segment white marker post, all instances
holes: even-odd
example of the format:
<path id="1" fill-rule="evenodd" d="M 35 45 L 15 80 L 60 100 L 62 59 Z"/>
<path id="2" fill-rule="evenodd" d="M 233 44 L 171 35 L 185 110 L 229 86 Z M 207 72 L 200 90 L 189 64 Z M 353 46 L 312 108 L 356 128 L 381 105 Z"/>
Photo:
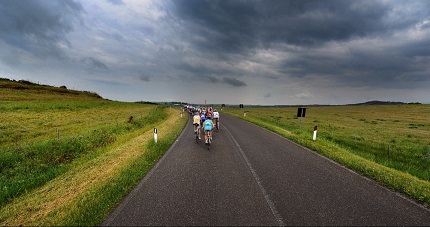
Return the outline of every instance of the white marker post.
<path id="1" fill-rule="evenodd" d="M 313 140 L 315 141 L 317 136 L 317 125 L 314 126 Z"/>
<path id="2" fill-rule="evenodd" d="M 157 130 L 158 129 L 154 128 L 154 142 L 157 143 Z"/>
<path id="3" fill-rule="evenodd" d="M 246 117 L 246 111 L 244 111 L 244 117 Z"/>

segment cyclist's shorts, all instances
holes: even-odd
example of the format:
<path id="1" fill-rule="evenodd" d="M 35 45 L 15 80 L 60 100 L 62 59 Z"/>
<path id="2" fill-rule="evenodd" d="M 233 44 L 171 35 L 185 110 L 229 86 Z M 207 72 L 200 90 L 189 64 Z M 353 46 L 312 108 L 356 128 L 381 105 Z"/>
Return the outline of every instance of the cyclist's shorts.
<path id="1" fill-rule="evenodd" d="M 206 131 L 211 131 L 212 129 L 212 127 L 210 126 L 205 126 L 204 129 Z"/>
<path id="2" fill-rule="evenodd" d="M 200 125 L 200 123 L 194 123 L 193 125 L 197 126 L 198 128 Z"/>

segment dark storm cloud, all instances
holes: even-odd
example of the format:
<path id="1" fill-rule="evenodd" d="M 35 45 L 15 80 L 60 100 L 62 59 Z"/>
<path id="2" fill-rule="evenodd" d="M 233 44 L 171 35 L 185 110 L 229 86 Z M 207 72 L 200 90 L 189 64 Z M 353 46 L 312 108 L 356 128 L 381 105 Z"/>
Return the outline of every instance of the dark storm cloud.
<path id="1" fill-rule="evenodd" d="M 257 31 L 256 27 L 258 17 L 258 13 L 255 9 L 254 5 L 250 4 L 245 1 L 211 1 L 189 0 L 178 1 L 172 0 L 176 7 L 174 12 L 179 19 L 188 21 L 187 28 L 191 32 L 189 37 L 191 42 L 203 50 L 227 52 L 243 51 L 256 45 L 258 40 L 256 38 Z"/>
<path id="2" fill-rule="evenodd" d="M 421 96 L 429 97 L 430 71 L 430 1 L 426 0 L 201 0 L 126 0 L 48 0 L 0 0 L 0 74 L 33 75 L 35 80 L 51 81 L 54 74 L 56 82 L 65 79 L 88 86 L 101 83 L 105 93 L 113 96 L 118 87 L 130 86 L 129 93 L 117 93 L 117 98 L 130 101 L 137 97 L 147 96 L 153 99 L 196 99 L 193 95 L 183 93 L 183 87 L 176 84 L 191 84 L 196 88 L 206 91 L 218 99 L 233 102 L 243 102 L 241 95 L 257 104 L 270 103 L 299 102 L 305 99 L 309 102 L 346 103 L 363 95 L 377 100 L 379 95 L 402 97 L 406 100 Z M 165 89 L 163 94 L 155 96 L 153 90 Z M 139 84 L 145 85 L 148 89 L 138 89 Z M 75 82 L 81 78 L 91 83 Z"/>
<path id="3" fill-rule="evenodd" d="M 83 64 L 85 70 L 89 73 L 102 72 L 106 72 L 110 70 L 108 66 L 102 62 L 92 57 L 87 57 L 80 59 L 80 63 Z"/>
<path id="4" fill-rule="evenodd" d="M 222 79 L 222 83 L 223 82 L 227 84 L 231 85 L 235 87 L 240 87 L 248 85 L 244 82 L 240 80 L 233 78 L 225 77 Z"/>
<path id="5" fill-rule="evenodd" d="M 244 82 L 240 80 L 234 78 L 228 77 L 220 77 L 220 78 L 213 76 L 206 76 L 204 77 L 200 77 L 201 80 L 206 81 L 210 83 L 219 83 L 226 84 L 230 85 L 234 87 L 241 87 L 246 86 L 248 85 Z"/>
<path id="6" fill-rule="evenodd" d="M 2 0 L 0 3 L 0 40 L 17 49 L 24 50 L 39 57 L 46 58 L 46 57 L 61 58 L 66 57 L 61 49 L 60 45 L 70 45 L 66 36 L 73 28 L 72 22 L 80 20 L 80 16 L 83 11 L 82 7 L 79 3 L 70 0 L 58 1 L 32 0 Z"/>
<path id="7" fill-rule="evenodd" d="M 376 88 L 402 88 L 413 89 L 421 87 L 422 83 L 429 80 L 428 74 L 430 70 L 427 66 L 430 53 L 430 41 L 407 44 L 397 47 L 377 47 L 370 49 L 364 45 L 363 50 L 359 49 L 349 49 L 347 55 L 343 54 L 335 55 L 318 51 L 294 52 L 294 59 L 285 60 L 282 65 L 278 66 L 277 70 L 281 73 L 297 78 L 307 78 L 310 80 L 317 80 L 321 78 L 331 81 L 331 86 L 363 87 Z"/>
<path id="8" fill-rule="evenodd" d="M 220 79 L 217 78 L 213 76 L 206 76 L 208 77 L 203 77 L 203 81 L 204 80 L 211 83 L 216 83 L 220 82 Z"/>
<path id="9" fill-rule="evenodd" d="M 234 1 L 174 0 L 174 15 L 183 22 L 188 35 L 186 39 L 193 47 L 211 57 L 216 56 L 221 61 L 227 62 L 245 60 L 257 50 L 272 49 L 289 53 L 290 57 L 282 60 L 283 64 L 271 66 L 277 73 L 298 78 L 333 80 L 332 86 L 372 87 L 415 88 L 420 86 L 419 82 L 428 81 L 428 59 L 422 57 L 430 56 L 430 45 L 428 40 L 399 42 L 394 39 L 393 35 L 412 30 L 426 31 L 430 26 L 430 1 L 419 1 L 407 2 L 403 1 L 331 0 L 260 0 L 250 1 L 240 0 Z M 333 54 L 328 51 L 318 51 L 329 43 L 346 44 L 354 40 L 386 39 L 387 43 L 397 43 L 387 47 L 373 42 L 374 48 L 369 48 L 363 41 L 363 51 L 358 47 L 342 53 Z M 279 78 L 273 75 L 264 75 L 268 78 Z M 198 73 L 199 69 L 194 68 L 193 73 Z M 228 74 L 241 74 L 236 71 Z M 208 70 L 203 67 L 200 72 Z"/>
<path id="10" fill-rule="evenodd" d="M 241 51 L 245 52 L 257 47 L 269 47 L 274 43 L 284 43 L 303 46 L 311 46 L 333 41 L 345 41 L 353 38 L 379 35 L 385 33 L 389 33 L 394 29 L 401 29 L 417 22 L 409 17 L 395 18 L 390 18 L 392 6 L 379 1 L 311 0 L 292 0 L 286 1 L 282 0 L 228 1 L 174 0 L 177 17 L 188 22 L 188 28 L 193 33 L 202 36 L 193 40 L 194 44 L 203 49 L 215 50 L 232 52 Z"/>
<path id="11" fill-rule="evenodd" d="M 392 10 L 392 6 L 379 1 L 371 1 L 363 0 L 359 1 L 337 0 L 303 0 L 283 1 L 274 0 L 270 1 L 261 1 L 257 2 L 261 19 L 259 20 L 260 38 L 265 45 L 275 42 L 285 43 L 302 46 L 310 46 L 319 45 L 333 41 L 338 42 L 347 41 L 353 38 L 369 37 L 390 33 L 395 29 L 402 29 L 416 22 L 407 18 L 390 18 Z"/>

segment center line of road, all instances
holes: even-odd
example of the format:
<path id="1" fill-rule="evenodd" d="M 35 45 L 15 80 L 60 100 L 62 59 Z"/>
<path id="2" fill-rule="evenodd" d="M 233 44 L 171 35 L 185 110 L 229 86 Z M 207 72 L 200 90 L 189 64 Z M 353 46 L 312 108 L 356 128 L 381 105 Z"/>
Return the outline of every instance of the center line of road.
<path id="1" fill-rule="evenodd" d="M 246 156 L 244 152 L 237 141 L 226 127 L 223 124 L 223 127 L 232 139 L 236 145 L 242 156 L 249 168 L 262 193 L 271 210 L 272 213 L 277 220 L 280 226 L 286 226 L 282 218 L 279 214 L 273 202 L 270 198 L 268 194 L 263 186 L 259 177 Z"/>

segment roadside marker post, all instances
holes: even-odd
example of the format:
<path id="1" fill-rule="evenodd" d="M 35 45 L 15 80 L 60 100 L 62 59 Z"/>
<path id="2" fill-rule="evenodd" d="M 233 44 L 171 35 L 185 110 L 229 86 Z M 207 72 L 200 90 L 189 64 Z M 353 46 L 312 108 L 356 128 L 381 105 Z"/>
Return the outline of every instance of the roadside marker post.
<path id="1" fill-rule="evenodd" d="M 154 128 L 154 142 L 157 143 L 157 130 L 158 129 Z"/>
<path id="2" fill-rule="evenodd" d="M 313 140 L 315 141 L 317 137 L 317 125 L 314 126 Z"/>

